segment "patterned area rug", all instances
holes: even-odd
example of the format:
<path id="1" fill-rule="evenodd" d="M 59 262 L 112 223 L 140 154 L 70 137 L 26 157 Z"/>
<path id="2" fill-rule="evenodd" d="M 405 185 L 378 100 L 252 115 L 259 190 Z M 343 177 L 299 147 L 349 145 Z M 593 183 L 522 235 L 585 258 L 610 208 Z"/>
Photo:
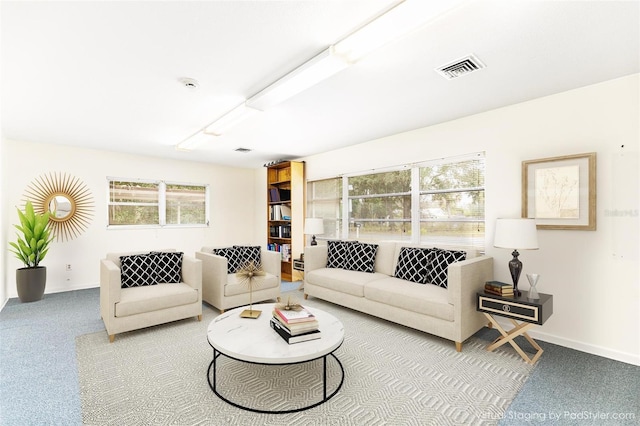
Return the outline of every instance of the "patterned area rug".
<path id="1" fill-rule="evenodd" d="M 218 398 L 209 388 L 206 374 L 213 352 L 205 338 L 209 322 L 219 314 L 205 304 L 203 322 L 190 319 L 119 335 L 111 345 L 105 332 L 82 335 L 76 339 L 83 421 L 87 425 L 271 425 L 297 424 L 348 425 L 417 425 L 496 424 L 526 380 L 532 369 L 508 345 L 493 352 L 485 351 L 486 341 L 473 337 L 466 342 L 460 354 L 451 342 L 315 299 L 303 303 L 323 309 L 341 319 L 345 327 L 345 342 L 335 353 L 345 368 L 344 386 L 333 399 L 315 408 L 297 413 L 275 415 L 254 413 L 236 408 Z M 321 399 L 322 361 L 290 366 L 264 366 L 242 363 L 221 357 L 218 366 L 218 389 L 228 399 L 259 409 L 291 409 Z M 340 382 L 339 366 L 329 357 L 327 382 L 329 393 Z M 302 292 L 294 292 L 289 293 L 301 300 Z"/>

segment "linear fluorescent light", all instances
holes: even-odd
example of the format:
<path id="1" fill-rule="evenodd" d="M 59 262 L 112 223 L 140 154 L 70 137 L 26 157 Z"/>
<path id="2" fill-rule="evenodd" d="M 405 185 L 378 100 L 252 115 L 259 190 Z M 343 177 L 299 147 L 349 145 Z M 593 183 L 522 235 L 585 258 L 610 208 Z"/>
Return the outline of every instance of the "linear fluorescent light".
<path id="1" fill-rule="evenodd" d="M 213 136 L 205 133 L 201 130 L 183 141 L 176 145 L 175 149 L 182 151 L 190 151 L 203 144 L 208 141 L 214 140 Z"/>
<path id="2" fill-rule="evenodd" d="M 379 17 L 342 40 L 335 44 L 335 53 L 353 62 L 357 61 L 378 48 L 411 32 L 445 12 L 461 4 L 464 0 L 433 1 L 417 0 L 405 0 Z"/>
<path id="3" fill-rule="evenodd" d="M 217 136 L 220 136 L 230 128 L 238 123 L 259 111 L 260 110 L 247 106 L 245 101 L 239 105 L 212 123 L 205 129 L 205 133 Z"/>
<path id="4" fill-rule="evenodd" d="M 350 65 L 343 57 L 336 55 L 332 46 L 327 49 L 313 58 L 292 71 L 247 100 L 247 105 L 263 111 L 278 104 L 346 68 Z"/>

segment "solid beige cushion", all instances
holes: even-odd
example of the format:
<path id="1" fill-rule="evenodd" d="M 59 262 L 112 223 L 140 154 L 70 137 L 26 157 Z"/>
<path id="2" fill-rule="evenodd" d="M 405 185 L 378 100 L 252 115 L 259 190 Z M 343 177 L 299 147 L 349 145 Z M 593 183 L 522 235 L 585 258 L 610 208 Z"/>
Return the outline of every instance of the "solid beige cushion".
<path id="1" fill-rule="evenodd" d="M 315 285 L 360 297 L 364 297 L 364 285 L 369 282 L 386 278 L 386 275 L 377 272 L 371 273 L 347 270 L 336 268 L 322 268 L 305 273 L 305 282 L 309 282 Z"/>
<path id="2" fill-rule="evenodd" d="M 391 277 L 370 282 L 364 287 L 364 296 L 368 299 L 411 311 L 449 321 L 453 321 L 454 317 L 454 309 L 453 305 L 448 303 L 448 293 L 446 289 L 430 284 L 420 284 L 411 282 L 396 278 Z"/>
<path id="3" fill-rule="evenodd" d="M 190 304 L 198 301 L 198 291 L 185 283 L 171 283 L 120 289 L 120 301 L 115 304 L 115 317 L 123 317 L 147 312 L 158 311 L 171 307 Z"/>
<path id="4" fill-rule="evenodd" d="M 225 296 L 231 296 L 241 294 L 249 293 L 249 286 L 247 282 L 238 279 L 235 273 L 231 274 L 227 274 L 227 282 L 224 288 L 224 292 Z M 253 291 L 273 288 L 280 286 L 279 278 L 267 272 L 266 275 L 262 278 L 255 279 L 253 285 Z"/>

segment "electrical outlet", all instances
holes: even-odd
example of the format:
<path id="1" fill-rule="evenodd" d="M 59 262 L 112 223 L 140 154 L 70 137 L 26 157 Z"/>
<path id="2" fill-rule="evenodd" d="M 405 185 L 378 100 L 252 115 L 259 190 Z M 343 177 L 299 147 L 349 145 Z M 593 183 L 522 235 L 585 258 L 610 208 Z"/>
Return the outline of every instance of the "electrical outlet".
<path id="1" fill-rule="evenodd" d="M 72 267 L 71 269 L 71 264 L 66 264 L 66 271 L 71 271 Z"/>

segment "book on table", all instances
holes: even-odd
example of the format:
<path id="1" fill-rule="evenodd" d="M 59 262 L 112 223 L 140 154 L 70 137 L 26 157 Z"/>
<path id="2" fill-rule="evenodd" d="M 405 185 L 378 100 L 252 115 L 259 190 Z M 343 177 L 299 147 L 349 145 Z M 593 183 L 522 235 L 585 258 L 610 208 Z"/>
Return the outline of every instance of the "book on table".
<path id="1" fill-rule="evenodd" d="M 301 322 L 297 323 L 290 324 L 286 323 L 283 319 L 274 312 L 273 313 L 273 317 L 278 321 L 289 331 L 291 335 L 297 335 L 301 334 L 318 329 L 319 325 L 317 320 Z"/>
<path id="2" fill-rule="evenodd" d="M 296 323 L 312 321 L 316 320 L 315 316 L 311 312 L 304 308 L 299 309 L 295 310 L 288 310 L 276 308 L 275 307 L 274 312 L 287 324 L 292 324 Z"/>
<path id="3" fill-rule="evenodd" d="M 277 332 L 279 336 L 289 344 L 299 343 L 303 342 L 317 339 L 321 338 L 321 331 L 317 329 L 303 333 L 304 334 L 294 335 L 290 334 L 286 327 L 277 319 L 273 316 L 270 320 L 270 326 Z"/>
<path id="4" fill-rule="evenodd" d="M 484 288 L 487 293 L 499 295 L 509 296 L 514 294 L 514 286 L 511 284 L 504 283 L 497 281 L 487 281 Z"/>

